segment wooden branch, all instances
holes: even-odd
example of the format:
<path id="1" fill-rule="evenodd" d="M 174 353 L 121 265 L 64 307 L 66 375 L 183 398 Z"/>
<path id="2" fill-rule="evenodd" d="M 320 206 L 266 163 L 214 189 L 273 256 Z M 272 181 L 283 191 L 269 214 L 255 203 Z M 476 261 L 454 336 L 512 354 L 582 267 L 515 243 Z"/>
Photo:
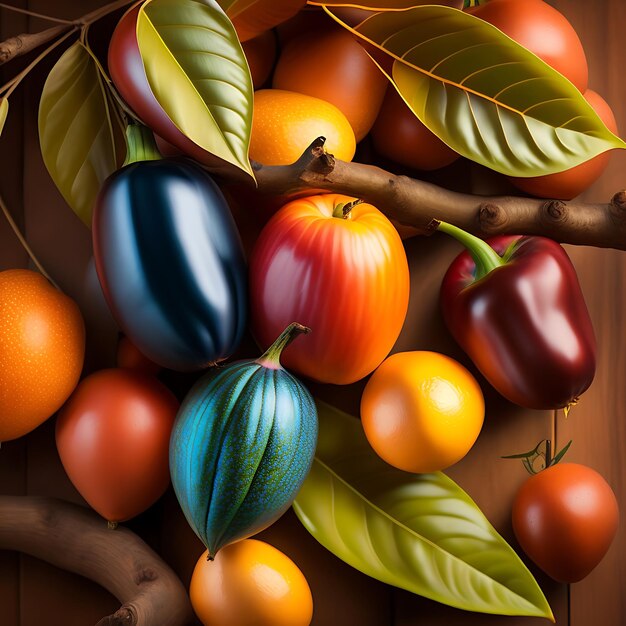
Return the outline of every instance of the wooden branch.
<path id="1" fill-rule="evenodd" d="M 10 38 L 0 43 L 0 65 L 1 65 L 17 57 L 28 53 L 38 47 L 53 40 L 74 27 L 73 25 L 61 24 L 37 33 L 29 34 L 21 34 Z"/>
<path id="2" fill-rule="evenodd" d="M 190 623 L 192 616 L 189 600 L 183 585 L 174 573 L 138 536 L 124 528 L 109 530 L 105 521 L 88 509 L 54 499 L 19 496 L 0 496 L 0 548 L 21 551 L 93 580 L 115 595 L 124 604 L 116 613 L 99 621 L 97 626 L 179 626 Z"/>
<path id="3" fill-rule="evenodd" d="M 413 227 L 423 234 L 430 234 L 434 229 L 433 220 L 447 221 L 482 237 L 500 234 L 542 235 L 564 243 L 626 250 L 626 191 L 618 191 L 608 204 L 592 204 L 511 196 L 491 197 L 457 193 L 429 183 L 403 176 L 398 176 L 374 166 L 340 161 L 324 151 L 325 137 L 319 137 L 310 145 L 297 162 L 286 166 L 266 166 L 254 164 L 259 192 L 276 195 L 301 194 L 305 191 L 329 191 L 358 197 L 375 205 L 390 218 L 401 224 Z"/>

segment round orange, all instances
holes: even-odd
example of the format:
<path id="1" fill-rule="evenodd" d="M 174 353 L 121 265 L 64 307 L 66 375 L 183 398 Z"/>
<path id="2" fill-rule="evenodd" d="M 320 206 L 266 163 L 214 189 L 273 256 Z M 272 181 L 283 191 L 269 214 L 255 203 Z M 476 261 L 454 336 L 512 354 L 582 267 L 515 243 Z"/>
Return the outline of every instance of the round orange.
<path id="1" fill-rule="evenodd" d="M 351 33 L 332 23 L 323 30 L 310 30 L 291 40 L 284 48 L 277 63 L 272 84 L 274 88 L 292 91 L 320 98 L 334 104 L 342 111 L 353 128 L 357 141 L 362 140 L 372 127 L 379 111 L 388 85 L 388 80 Z"/>
<path id="2" fill-rule="evenodd" d="M 76 387 L 82 370 L 85 346 L 85 332 L 83 320 L 75 302 L 55 288 L 41 274 L 25 269 L 0 271 L 0 441 L 12 440 L 30 432 L 58 410 Z"/>
<path id="3" fill-rule="evenodd" d="M 385 360 L 368 381 L 361 400 L 361 418 L 367 439 L 377 454 L 385 461 L 401 470 L 419 473 L 441 470 L 457 462 L 467 454 L 479 435 L 484 419 L 484 399 L 477 381 L 461 364 L 442 354 L 425 351 L 396 353 Z"/>
<path id="4" fill-rule="evenodd" d="M 190 586 L 190 598 L 195 612 L 205 626 L 309 626 L 312 620 L 313 604 L 310 588 L 302 572 L 286 555 L 267 543 L 253 539 L 247 539 L 224 547 L 217 554 L 214 561 L 207 561 L 208 552 L 204 552 L 196 564 Z"/>
<path id="5" fill-rule="evenodd" d="M 277 89 L 266 89 L 255 92 L 253 121 L 249 154 L 251 159 L 265 165 L 284 165 L 293 163 L 299 158 L 312 141 L 321 135 L 326 138 L 325 149 L 339 159 L 349 161 L 353 158 L 356 147 L 354 132 L 344 114 L 335 106 L 321 99 L 306 95 Z"/>

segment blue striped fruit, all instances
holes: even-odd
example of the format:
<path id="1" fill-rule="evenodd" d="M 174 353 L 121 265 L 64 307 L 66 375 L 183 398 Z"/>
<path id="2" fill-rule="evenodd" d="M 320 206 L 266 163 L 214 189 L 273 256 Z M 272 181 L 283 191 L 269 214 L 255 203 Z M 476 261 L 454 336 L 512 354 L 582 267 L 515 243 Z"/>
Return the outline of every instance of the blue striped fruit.
<path id="1" fill-rule="evenodd" d="M 277 520 L 292 503 L 312 464 L 317 440 L 317 412 L 311 395 L 304 385 L 280 365 L 280 353 L 298 334 L 309 330 L 293 322 L 259 359 L 241 361 L 213 369 L 194 386 L 185 399 L 176 419 L 170 444 L 170 468 L 173 486 L 187 520 L 207 548 L 211 560 L 221 547 L 259 532 Z"/>

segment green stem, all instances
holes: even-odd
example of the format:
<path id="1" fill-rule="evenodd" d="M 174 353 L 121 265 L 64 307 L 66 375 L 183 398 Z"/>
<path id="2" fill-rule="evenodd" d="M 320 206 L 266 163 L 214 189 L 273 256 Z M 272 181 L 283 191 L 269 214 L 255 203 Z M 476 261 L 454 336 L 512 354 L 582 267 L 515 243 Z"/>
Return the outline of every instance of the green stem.
<path id="1" fill-rule="evenodd" d="M 444 222 L 438 222 L 437 229 L 455 238 L 466 247 L 476 265 L 476 280 L 479 280 L 495 269 L 505 264 L 505 262 L 491 246 L 481 239 L 451 224 Z"/>
<path id="2" fill-rule="evenodd" d="M 307 334 L 311 332 L 309 328 L 294 321 L 286 328 L 266 351 L 257 361 L 261 365 L 275 369 L 281 367 L 280 362 L 280 357 L 284 349 L 295 339 L 301 334 Z"/>
<path id="3" fill-rule="evenodd" d="M 143 161 L 158 160 L 162 158 L 151 130 L 140 124 L 129 124 L 126 129 L 127 155 L 123 165 L 125 166 L 137 162 Z"/>
<path id="4" fill-rule="evenodd" d="M 356 206 L 364 202 L 360 199 L 356 199 L 348 202 L 343 202 L 336 205 L 333 210 L 332 216 L 336 218 L 347 219 L 349 218 L 351 210 Z"/>

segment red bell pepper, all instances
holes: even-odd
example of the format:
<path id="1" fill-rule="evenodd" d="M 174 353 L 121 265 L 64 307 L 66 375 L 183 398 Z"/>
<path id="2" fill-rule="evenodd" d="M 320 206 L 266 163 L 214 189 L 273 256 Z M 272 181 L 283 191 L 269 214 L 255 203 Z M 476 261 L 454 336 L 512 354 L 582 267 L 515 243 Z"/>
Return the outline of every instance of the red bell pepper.
<path id="1" fill-rule="evenodd" d="M 518 405 L 534 409 L 553 409 L 572 406 L 593 381 L 596 364 L 596 344 L 592 325 L 574 267 L 563 248 L 557 242 L 541 237 L 503 236 L 484 241 L 454 226 L 441 222 L 438 229 L 457 238 L 468 249 L 456 258 L 445 275 L 441 289 L 441 301 L 445 322 L 452 335 L 492 386 L 504 397 Z"/>

